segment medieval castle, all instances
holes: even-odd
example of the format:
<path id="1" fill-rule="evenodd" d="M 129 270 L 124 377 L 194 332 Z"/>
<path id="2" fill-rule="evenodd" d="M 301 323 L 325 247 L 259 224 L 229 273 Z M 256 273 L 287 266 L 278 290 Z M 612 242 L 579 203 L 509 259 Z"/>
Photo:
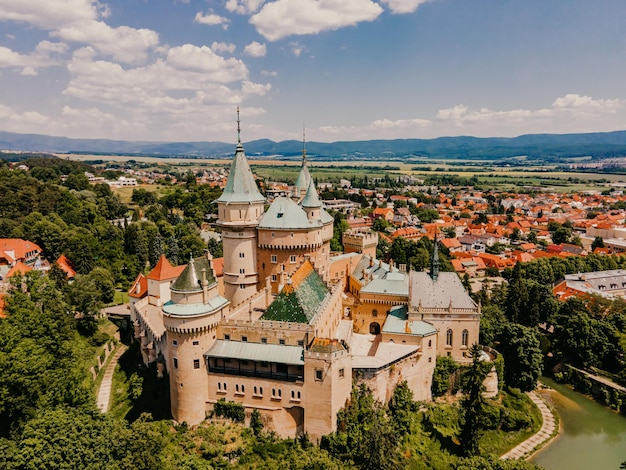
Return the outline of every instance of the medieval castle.
<path id="1" fill-rule="evenodd" d="M 416 400 L 431 400 L 431 383 L 437 355 L 446 355 L 464 363 L 469 346 L 478 342 L 480 309 L 468 295 L 456 273 L 440 272 L 435 247 L 429 272 L 415 272 L 376 259 L 377 234 L 369 231 L 348 231 L 343 236 L 344 254 L 331 254 L 330 241 L 333 236 L 333 217 L 325 211 L 307 167 L 305 150 L 302 165 L 290 197 L 278 197 L 268 206 L 257 186 L 239 138 L 226 187 L 217 202 L 224 251 L 223 266 L 207 255 L 190 260 L 186 266 L 173 267 L 164 256 L 147 276 L 140 274 L 130 290 L 131 316 L 145 362 L 156 362 L 159 374 L 168 371 L 173 419 L 193 425 L 202 422 L 220 398 L 241 403 L 249 411 L 259 409 L 266 427 L 285 437 L 306 433 L 314 440 L 335 430 L 337 413 L 348 400 L 354 380 L 368 384 L 377 399 L 387 401 L 399 380 L 408 382 Z"/>

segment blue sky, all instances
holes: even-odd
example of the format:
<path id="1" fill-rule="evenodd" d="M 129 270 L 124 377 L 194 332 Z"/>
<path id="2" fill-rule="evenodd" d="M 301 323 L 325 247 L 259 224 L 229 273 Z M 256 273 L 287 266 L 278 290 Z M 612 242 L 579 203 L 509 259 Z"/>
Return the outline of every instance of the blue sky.
<path id="1" fill-rule="evenodd" d="M 235 141 L 235 106 L 241 107 L 242 139 L 300 139 L 305 125 L 307 140 L 322 141 L 435 137 L 452 135 L 513 136 L 528 133 L 567 133 L 626 129 L 626 0 L 125 0 L 0 0 L 0 130 L 86 138 L 173 141 L 202 140 Z"/>

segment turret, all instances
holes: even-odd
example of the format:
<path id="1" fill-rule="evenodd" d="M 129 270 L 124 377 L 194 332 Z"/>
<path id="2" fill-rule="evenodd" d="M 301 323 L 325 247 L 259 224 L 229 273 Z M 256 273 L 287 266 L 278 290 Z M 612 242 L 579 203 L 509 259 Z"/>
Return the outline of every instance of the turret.
<path id="1" fill-rule="evenodd" d="M 224 294 L 235 305 L 256 293 L 258 280 L 256 251 L 257 245 L 257 235 L 256 228 L 264 211 L 265 197 L 260 193 L 244 152 L 240 137 L 240 131 L 239 108 L 237 108 L 237 119 L 238 141 L 226 186 L 221 196 L 217 199 L 219 219 L 217 223 L 222 230 L 224 256 Z"/>
<path id="2" fill-rule="evenodd" d="M 309 186 L 312 179 L 307 167 L 306 153 L 307 154 L 305 143 L 305 134 L 303 129 L 303 140 L 302 161 L 301 168 L 296 180 L 295 183 L 292 197 L 298 202 L 304 196 L 307 191 Z"/>

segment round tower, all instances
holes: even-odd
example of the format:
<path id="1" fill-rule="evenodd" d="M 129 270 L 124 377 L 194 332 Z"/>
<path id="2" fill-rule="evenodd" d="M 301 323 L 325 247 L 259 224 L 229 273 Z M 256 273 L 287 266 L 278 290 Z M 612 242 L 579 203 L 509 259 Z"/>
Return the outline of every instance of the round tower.
<path id="1" fill-rule="evenodd" d="M 221 227 L 223 244 L 224 260 L 224 289 L 225 297 L 230 300 L 233 305 L 237 305 L 257 292 L 257 285 L 259 281 L 257 269 L 257 228 L 260 218 L 264 212 L 265 197 L 260 194 L 244 152 L 240 137 L 239 109 L 237 108 L 238 142 L 226 186 L 221 196 L 217 199 L 218 207 L 218 218 L 217 225 Z"/>
<path id="2" fill-rule="evenodd" d="M 195 425 L 204 420 L 206 415 L 206 398 L 209 382 L 207 363 L 202 354 L 215 344 L 217 326 L 221 318 L 227 314 L 229 306 L 228 300 L 218 294 L 217 285 L 214 272 L 210 263 L 210 258 L 204 256 L 190 261 L 186 268 L 171 286 L 171 299 L 162 306 L 164 325 L 166 329 L 168 343 L 166 360 L 169 373 L 172 417 L 177 421 Z"/>

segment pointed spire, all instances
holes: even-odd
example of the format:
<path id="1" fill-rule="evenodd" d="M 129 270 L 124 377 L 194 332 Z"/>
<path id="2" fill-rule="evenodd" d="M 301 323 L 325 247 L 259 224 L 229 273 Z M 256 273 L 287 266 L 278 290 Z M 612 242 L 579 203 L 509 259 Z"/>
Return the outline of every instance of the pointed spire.
<path id="1" fill-rule="evenodd" d="M 303 128 L 303 143 L 302 162 L 300 171 L 295 182 L 295 198 L 299 200 L 303 192 L 307 191 L 311 177 L 306 164 L 307 163 L 306 158 L 305 133 L 304 125 Z"/>
<path id="2" fill-rule="evenodd" d="M 318 208 L 322 206 L 319 196 L 315 187 L 314 181 L 311 177 L 307 190 L 307 191 L 300 205 L 305 208 Z"/>
<path id="3" fill-rule="evenodd" d="M 237 106 L 237 140 L 238 144 L 241 144 L 241 139 L 240 134 L 241 136 L 240 119 L 240 113 L 239 106 Z"/>
<path id="4" fill-rule="evenodd" d="M 437 232 L 435 232 L 435 237 L 432 256 L 431 259 L 430 276 L 433 281 L 437 281 L 438 276 L 439 272 L 439 266 L 438 245 Z"/>
<path id="5" fill-rule="evenodd" d="M 190 253 L 190 259 L 189 263 L 185 269 L 172 285 L 170 290 L 181 292 L 197 292 L 202 290 L 202 287 L 200 283 L 200 279 L 196 270 L 195 261 Z"/>
<path id="6" fill-rule="evenodd" d="M 232 162 L 228 179 L 222 194 L 217 200 L 217 202 L 230 203 L 242 203 L 265 202 L 265 198 L 260 193 L 247 160 L 241 140 L 241 132 L 239 112 L 239 107 L 237 107 L 237 137 L 238 141 L 234 158 Z"/>
<path id="7" fill-rule="evenodd" d="M 306 146 L 305 127 L 303 124 L 303 141 L 302 160 L 302 164 L 303 166 L 306 162 Z"/>

